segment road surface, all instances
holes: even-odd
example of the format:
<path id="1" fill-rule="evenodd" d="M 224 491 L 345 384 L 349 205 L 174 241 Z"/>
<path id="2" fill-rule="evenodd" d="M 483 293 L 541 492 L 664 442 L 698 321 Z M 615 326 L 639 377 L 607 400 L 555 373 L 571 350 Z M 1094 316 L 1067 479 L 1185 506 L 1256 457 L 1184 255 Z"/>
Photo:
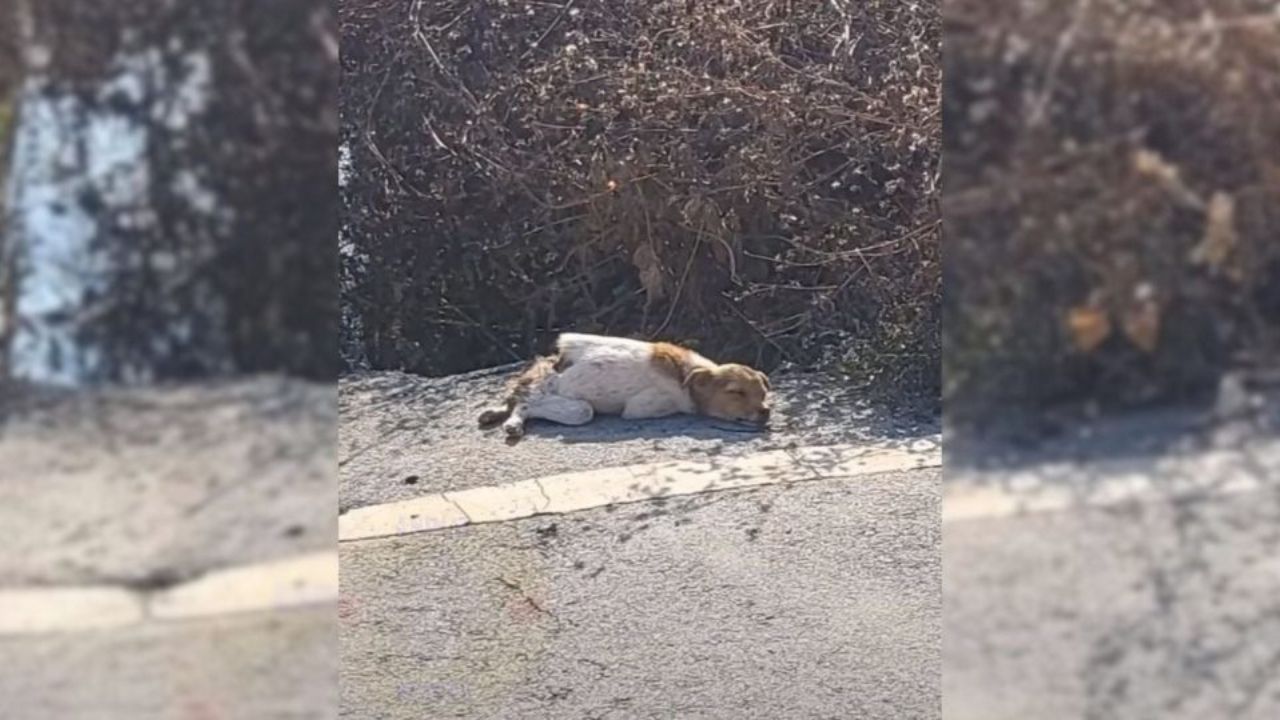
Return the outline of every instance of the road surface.
<path id="1" fill-rule="evenodd" d="M 0 564 L 0 717 L 58 720 L 198 720 L 331 718 L 337 703 L 337 666 L 334 448 L 337 422 L 333 389 L 282 379 L 263 378 L 167 388 L 47 393 L 41 398 L 7 396 L 0 432 L 0 525 L 5 531 Z"/>
<path id="2" fill-rule="evenodd" d="M 578 429 L 539 425 L 517 446 L 474 427 L 477 411 L 500 395 L 502 371 L 435 380 L 383 373 L 345 380 L 340 391 L 343 424 L 340 457 L 344 519 L 415 508 L 422 498 L 442 497 L 458 504 L 460 521 L 417 532 L 405 530 L 341 542 L 342 718 L 396 718 L 938 718 L 940 713 L 940 471 L 936 417 L 880 417 L 829 378 L 778 377 L 775 428 L 765 435 L 690 417 L 641 422 L 605 420 Z M 903 461 L 900 469 L 857 459 L 867 447 Z M 813 461 L 833 446 L 845 448 L 851 463 Z M 537 514 L 541 507 L 560 507 L 564 495 L 578 502 L 574 511 Z M 502 510 L 483 522 L 478 510 Z"/>
<path id="3" fill-rule="evenodd" d="M 947 720 L 1163 718 L 1218 718 L 1263 719 L 1280 717 L 1280 432 L 1280 404 L 1270 397 L 1259 414 L 1224 421 L 1199 411 L 1171 409 L 1090 424 L 1038 448 L 969 447 L 948 455 L 944 503 L 944 716 Z"/>

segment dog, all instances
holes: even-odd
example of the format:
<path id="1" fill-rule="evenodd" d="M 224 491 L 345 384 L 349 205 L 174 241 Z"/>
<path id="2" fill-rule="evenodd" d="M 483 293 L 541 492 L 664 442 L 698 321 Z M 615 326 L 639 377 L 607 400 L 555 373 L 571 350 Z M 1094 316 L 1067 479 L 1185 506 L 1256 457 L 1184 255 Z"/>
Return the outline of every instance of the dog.
<path id="1" fill-rule="evenodd" d="M 771 388 L 767 374 L 739 363 L 718 364 L 691 350 L 673 344 L 587 334 L 566 333 L 559 336 L 552 356 L 540 357 L 510 382 L 505 406 L 486 409 L 478 417 L 482 429 L 500 424 L 511 439 L 523 436 L 527 419 L 539 418 L 566 425 L 581 425 L 590 422 L 596 414 L 617 415 L 627 419 L 650 419 L 685 413 L 765 426 L 770 416 L 769 395 Z"/>

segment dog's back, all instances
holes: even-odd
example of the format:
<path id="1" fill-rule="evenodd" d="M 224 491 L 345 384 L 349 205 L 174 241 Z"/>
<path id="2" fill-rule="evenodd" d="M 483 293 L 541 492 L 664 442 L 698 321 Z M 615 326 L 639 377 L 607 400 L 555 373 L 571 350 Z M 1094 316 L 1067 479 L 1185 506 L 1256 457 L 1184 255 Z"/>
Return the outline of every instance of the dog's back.
<path id="1" fill-rule="evenodd" d="M 559 369 L 565 369 L 579 362 L 607 363 L 615 367 L 629 367 L 638 368 L 649 363 L 652 353 L 652 343 L 627 338 L 575 333 L 565 333 L 558 336 L 556 348 Z"/>
<path id="2" fill-rule="evenodd" d="M 620 414 L 629 401 L 643 393 L 653 396 L 656 392 L 667 399 L 673 410 L 692 411 L 692 405 L 681 383 L 678 369 L 663 360 L 654 343 L 624 338 L 572 333 L 560 335 L 557 345 L 559 374 L 555 391 L 559 395 L 588 402 L 600 414 Z"/>

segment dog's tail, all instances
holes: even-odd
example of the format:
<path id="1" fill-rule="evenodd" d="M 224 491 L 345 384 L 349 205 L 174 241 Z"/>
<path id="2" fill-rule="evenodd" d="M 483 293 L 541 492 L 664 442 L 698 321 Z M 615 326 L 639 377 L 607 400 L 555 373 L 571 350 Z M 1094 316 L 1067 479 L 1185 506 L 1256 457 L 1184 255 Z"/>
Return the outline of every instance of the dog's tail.
<path id="1" fill-rule="evenodd" d="M 517 405 L 525 401 L 537 386 L 561 369 L 561 361 L 558 355 L 538 357 L 524 370 L 511 378 L 508 382 L 505 407 L 493 407 L 483 410 L 478 419 L 481 428 L 488 428 L 504 422 L 509 418 Z"/>

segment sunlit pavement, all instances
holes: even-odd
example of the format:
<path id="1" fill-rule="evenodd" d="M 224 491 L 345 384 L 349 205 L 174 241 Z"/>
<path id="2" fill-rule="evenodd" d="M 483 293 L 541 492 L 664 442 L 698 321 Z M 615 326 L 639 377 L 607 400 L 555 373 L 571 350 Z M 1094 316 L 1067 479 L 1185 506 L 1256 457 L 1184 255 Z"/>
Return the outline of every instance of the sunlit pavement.
<path id="1" fill-rule="evenodd" d="M 938 718 L 940 713 L 940 470 L 935 420 L 876 418 L 843 389 L 812 378 L 779 378 L 774 432 L 762 434 L 690 417 L 635 423 L 610 418 L 578 429 L 539 424 L 516 446 L 475 428 L 475 415 L 501 393 L 503 371 L 434 380 L 387 373 L 342 381 L 342 506 L 355 530 L 381 527 L 397 534 L 341 543 L 342 709 L 343 718 L 744 718 Z M 873 445 L 933 459 L 927 466 L 859 473 L 859 452 Z M 820 462 L 821 448 L 840 445 L 853 455 L 852 462 Z M 573 512 L 534 514 L 541 507 L 566 507 L 568 495 L 578 502 Z M 385 506 L 390 522 L 365 517 Z M 427 523 L 414 503 L 441 516 Z M 481 510 L 491 521 L 466 524 Z"/>
<path id="2" fill-rule="evenodd" d="M 935 718 L 939 716 L 940 560 L 938 509 L 941 470 L 936 468 L 839 479 L 825 479 L 650 500 L 577 512 L 342 543 L 342 716 L 348 718 L 875 718 Z"/>
<path id="3" fill-rule="evenodd" d="M 944 507 L 944 716 L 949 720 L 1113 718 L 1280 718 L 1280 441 L 1268 427 L 1211 427 L 1193 438 L 1151 426 L 1144 436 L 1160 445 L 1129 454 L 1113 448 L 1091 457 L 1025 457 L 1019 462 L 982 470 L 948 470 Z M 1141 432 L 1141 415 L 1128 423 Z"/>

